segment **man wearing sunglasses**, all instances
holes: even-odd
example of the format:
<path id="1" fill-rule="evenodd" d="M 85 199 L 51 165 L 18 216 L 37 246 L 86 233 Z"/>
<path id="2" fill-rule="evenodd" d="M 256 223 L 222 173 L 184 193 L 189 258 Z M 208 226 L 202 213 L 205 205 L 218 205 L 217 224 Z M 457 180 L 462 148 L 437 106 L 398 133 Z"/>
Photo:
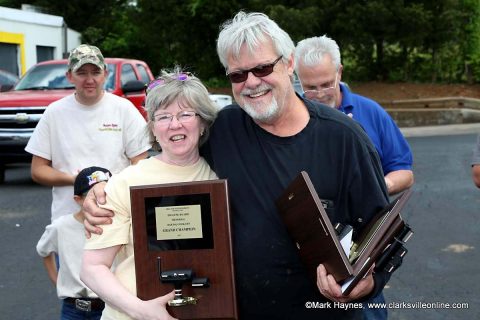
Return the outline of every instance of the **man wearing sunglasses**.
<path id="1" fill-rule="evenodd" d="M 301 170 L 307 171 L 319 196 L 328 203 L 325 208 L 333 222 L 352 224 L 360 231 L 379 208 L 387 203 L 388 198 L 380 164 L 373 146 L 362 130 L 349 119 L 331 108 L 317 104 L 296 95 L 292 83 L 294 68 L 294 44 L 286 32 L 264 14 L 240 12 L 230 21 L 224 24 L 217 40 L 217 52 L 231 82 L 233 95 L 238 105 L 224 108 L 219 113 L 204 153 L 219 177 L 228 179 L 231 201 L 233 237 L 239 310 L 242 319 L 321 319 L 357 319 L 363 315 L 361 309 L 340 309 L 327 302 L 355 302 L 377 293 L 383 288 L 389 276 L 383 272 L 369 275 L 361 281 L 350 295 L 342 296 L 339 286 L 321 265 L 318 269 L 317 287 L 305 274 L 294 245 L 290 239 L 275 207 L 275 201 Z M 308 301 L 324 302 L 324 308 L 309 309 Z M 330 87 L 336 82 L 332 77 Z"/>
<path id="2" fill-rule="evenodd" d="M 410 147 L 392 118 L 388 114 L 379 104 L 372 100 L 351 92 L 348 87 L 340 82 L 343 69 L 339 48 L 334 40 L 326 36 L 309 38 L 298 42 L 295 53 L 295 71 L 301 82 L 305 97 L 333 107 L 348 115 L 361 124 L 374 144 L 380 157 L 388 190 L 390 195 L 398 193 L 412 186 L 414 180 L 412 168 L 413 159 Z"/>
<path id="3" fill-rule="evenodd" d="M 233 94 L 238 105 L 227 106 L 219 112 L 208 140 L 200 151 L 220 178 L 228 178 L 238 308 L 241 319 L 357 319 L 363 315 L 361 309 L 340 307 L 340 303 L 355 302 L 377 294 L 388 281 L 389 275 L 385 272 L 369 273 L 348 296 L 343 296 L 340 287 L 322 265 L 318 266 L 316 283 L 309 278 L 300 260 L 297 249 L 291 240 L 277 210 L 275 202 L 285 189 L 302 170 L 307 171 L 319 196 L 326 201 L 326 210 L 334 223 L 350 224 L 360 232 L 378 211 L 388 203 L 388 196 L 379 160 L 374 147 L 360 127 L 337 111 L 302 98 L 296 95 L 291 81 L 294 70 L 294 45 L 289 35 L 263 13 L 247 13 L 241 12 L 223 25 L 217 41 L 217 52 L 231 82 Z M 93 207 L 95 201 L 90 201 L 86 210 L 96 216 L 109 215 Z M 97 227 L 87 227 L 90 231 L 98 233 Z M 107 220 L 89 219 L 97 224 Z"/>

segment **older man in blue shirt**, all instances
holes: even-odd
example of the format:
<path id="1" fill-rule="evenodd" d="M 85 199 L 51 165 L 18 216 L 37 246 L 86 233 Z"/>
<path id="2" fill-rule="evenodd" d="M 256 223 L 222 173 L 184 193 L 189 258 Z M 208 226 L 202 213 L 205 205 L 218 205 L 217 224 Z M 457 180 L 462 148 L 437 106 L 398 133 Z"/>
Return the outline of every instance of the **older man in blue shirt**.
<path id="1" fill-rule="evenodd" d="M 414 180 L 412 168 L 413 158 L 409 145 L 393 120 L 383 108 L 373 100 L 351 92 L 347 85 L 340 83 L 343 69 L 339 47 L 335 41 L 326 36 L 309 38 L 298 42 L 295 53 L 295 71 L 302 85 L 304 97 L 325 104 L 342 112 L 356 121 L 362 126 L 373 143 L 381 160 L 385 181 L 390 195 L 400 192 L 412 186 Z M 364 303 L 364 315 L 367 320 L 383 320 L 388 318 L 387 308 L 370 308 Z M 386 301 L 381 291 L 377 296 L 366 302 L 382 303 Z"/>
<path id="2" fill-rule="evenodd" d="M 374 144 L 380 157 L 389 194 L 396 194 L 410 187 L 414 181 L 412 168 L 413 158 L 409 145 L 393 120 L 383 108 L 373 100 L 351 92 L 347 86 L 341 83 L 341 79 L 343 68 L 339 48 L 336 42 L 326 36 L 304 39 L 297 44 L 295 55 L 295 69 L 303 88 L 305 97 L 336 108 L 360 123 Z"/>

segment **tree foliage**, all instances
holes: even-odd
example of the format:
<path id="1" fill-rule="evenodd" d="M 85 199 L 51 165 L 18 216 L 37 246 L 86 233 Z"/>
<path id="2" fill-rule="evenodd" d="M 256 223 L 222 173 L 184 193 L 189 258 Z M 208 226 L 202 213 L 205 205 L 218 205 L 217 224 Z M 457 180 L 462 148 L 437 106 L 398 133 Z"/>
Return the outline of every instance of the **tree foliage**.
<path id="1" fill-rule="evenodd" d="M 147 61 L 156 75 L 163 68 L 168 68 L 178 64 L 188 68 L 212 85 L 227 85 L 223 69 L 218 60 L 215 47 L 220 25 L 240 10 L 265 12 L 290 34 L 295 42 L 307 37 L 326 34 L 336 40 L 341 47 L 346 80 L 457 82 L 461 81 L 480 82 L 480 0 L 295 0 L 161 0 L 105 0 L 100 2 L 33 0 L 31 4 L 43 8 L 46 13 L 63 16 L 68 26 L 82 33 L 82 41 L 98 45 L 106 56 L 123 56 L 141 59 Z M 22 2 L 18 0 L 0 0 L 0 5 L 19 8 Z"/>

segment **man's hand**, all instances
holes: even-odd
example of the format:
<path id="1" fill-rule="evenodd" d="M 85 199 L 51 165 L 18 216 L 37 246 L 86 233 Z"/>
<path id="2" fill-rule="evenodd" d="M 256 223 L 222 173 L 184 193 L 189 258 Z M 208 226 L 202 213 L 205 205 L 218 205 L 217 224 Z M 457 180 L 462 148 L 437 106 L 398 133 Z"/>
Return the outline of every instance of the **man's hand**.
<path id="1" fill-rule="evenodd" d="M 100 182 L 95 185 L 90 189 L 85 198 L 83 205 L 83 210 L 85 217 L 84 224 L 86 237 L 89 238 L 91 237 L 91 233 L 98 234 L 102 234 L 103 230 L 97 225 L 111 224 L 114 213 L 112 211 L 105 209 L 99 207 L 99 204 L 106 204 L 106 194 L 104 190 L 105 188 L 106 182 Z"/>
<path id="2" fill-rule="evenodd" d="M 372 274 L 373 266 L 372 267 L 365 278 L 361 280 L 357 284 L 348 296 L 344 296 L 341 291 L 341 287 L 335 280 L 331 274 L 327 274 L 325 267 L 321 264 L 317 267 L 317 285 L 321 294 L 330 300 L 344 303 L 360 299 L 360 298 L 369 294 L 373 290 L 374 286 L 374 282 Z"/>

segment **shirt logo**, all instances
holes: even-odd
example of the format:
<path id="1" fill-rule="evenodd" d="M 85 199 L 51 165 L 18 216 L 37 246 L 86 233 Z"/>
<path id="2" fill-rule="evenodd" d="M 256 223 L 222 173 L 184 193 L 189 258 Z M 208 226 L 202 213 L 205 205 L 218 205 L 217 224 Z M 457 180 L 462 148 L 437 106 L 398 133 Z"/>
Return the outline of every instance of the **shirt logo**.
<path id="1" fill-rule="evenodd" d="M 118 124 L 112 123 L 103 123 L 101 127 L 100 126 L 99 131 L 115 131 L 119 132 L 123 130 L 122 129 Z"/>

